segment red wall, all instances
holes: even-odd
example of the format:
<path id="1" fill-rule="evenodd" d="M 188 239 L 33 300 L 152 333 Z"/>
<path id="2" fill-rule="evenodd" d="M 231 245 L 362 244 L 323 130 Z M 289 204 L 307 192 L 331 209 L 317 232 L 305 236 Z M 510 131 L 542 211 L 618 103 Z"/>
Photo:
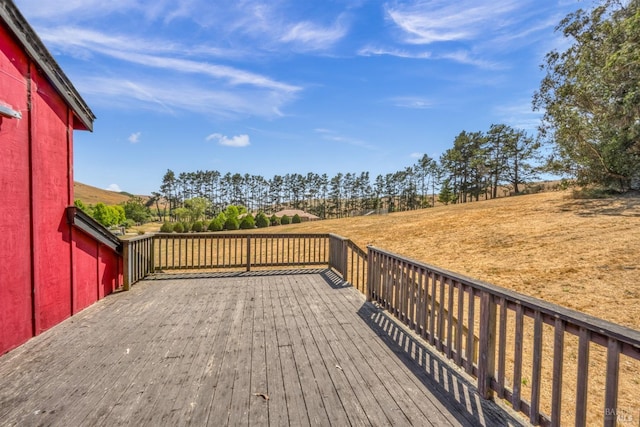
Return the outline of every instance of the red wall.
<path id="1" fill-rule="evenodd" d="M 22 119 L 1 118 L 0 127 L 0 237 L 3 241 L 0 245 L 0 354 L 20 345 L 32 336 L 53 326 L 111 292 L 121 284 L 121 262 L 118 255 L 79 230 L 72 230 L 67 222 L 65 208 L 73 204 L 72 142 L 74 117 L 72 112 L 2 26 L 0 30 L 0 101 L 21 112 Z M 27 108 L 29 98 L 32 106 L 30 114 Z"/>
<path id="2" fill-rule="evenodd" d="M 21 111 L 23 116 L 21 120 L 9 119 L 0 117 L 0 207 L 2 211 L 0 217 L 0 237 L 3 241 L 0 245 L 0 353 L 23 342 L 32 336 L 31 263 L 30 217 L 29 166 L 29 153 L 27 115 L 27 82 L 25 78 L 28 68 L 28 63 L 21 51 L 7 36 L 2 25 L 0 27 L 0 102 L 8 103 L 12 108 Z"/>

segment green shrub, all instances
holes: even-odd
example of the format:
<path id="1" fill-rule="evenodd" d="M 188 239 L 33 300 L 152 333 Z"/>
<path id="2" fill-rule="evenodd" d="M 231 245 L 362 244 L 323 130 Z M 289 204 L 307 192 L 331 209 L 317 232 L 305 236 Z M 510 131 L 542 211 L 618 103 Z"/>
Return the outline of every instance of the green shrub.
<path id="1" fill-rule="evenodd" d="M 159 231 L 165 233 L 169 233 L 173 232 L 173 224 L 172 224 L 168 222 L 164 222 L 161 227 Z"/>
<path id="2" fill-rule="evenodd" d="M 251 214 L 247 214 L 247 215 L 243 217 L 239 225 L 240 229 L 251 229 L 255 228 L 255 222 L 253 217 Z"/>
<path id="3" fill-rule="evenodd" d="M 178 233 L 183 233 L 184 231 L 184 225 L 181 223 L 175 223 L 173 226 L 173 232 Z"/>
<path id="4" fill-rule="evenodd" d="M 200 232 L 204 231 L 204 226 L 202 221 L 197 221 L 193 223 L 191 230 L 194 232 Z"/>
<path id="5" fill-rule="evenodd" d="M 269 220 L 265 214 L 261 212 L 257 214 L 255 219 L 255 223 L 258 228 L 264 228 L 269 226 Z"/>
<path id="6" fill-rule="evenodd" d="M 227 219 L 224 224 L 224 229 L 227 230 L 238 230 L 239 228 L 239 222 L 237 218 L 230 217 L 232 218 L 227 218 Z"/>
<path id="7" fill-rule="evenodd" d="M 208 230 L 211 231 L 217 232 L 218 231 L 222 231 L 224 227 L 224 223 L 220 221 L 220 219 L 219 218 L 215 218 L 209 223 Z"/>
<path id="8" fill-rule="evenodd" d="M 281 224 L 281 222 L 279 218 L 278 218 L 275 214 L 270 217 L 270 225 L 273 226 L 277 226 Z"/>
<path id="9" fill-rule="evenodd" d="M 301 217 L 300 218 L 299 214 L 295 214 L 293 217 L 291 222 L 294 224 L 298 224 L 302 222 Z"/>
<path id="10" fill-rule="evenodd" d="M 280 219 L 280 223 L 283 225 L 285 225 L 290 224 L 291 220 L 287 215 L 283 215 Z"/>
<path id="11" fill-rule="evenodd" d="M 184 232 L 187 233 L 191 231 L 191 224 L 187 222 L 183 222 L 182 224 L 183 226 Z"/>

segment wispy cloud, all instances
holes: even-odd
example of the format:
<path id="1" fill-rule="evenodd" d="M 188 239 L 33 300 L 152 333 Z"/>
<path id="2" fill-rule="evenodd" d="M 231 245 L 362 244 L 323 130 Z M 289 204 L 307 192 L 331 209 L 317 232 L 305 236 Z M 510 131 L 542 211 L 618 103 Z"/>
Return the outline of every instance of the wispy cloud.
<path id="1" fill-rule="evenodd" d="M 106 189 L 106 190 L 116 192 L 122 192 L 122 191 L 118 184 L 112 183 L 114 184 L 110 184 Z"/>
<path id="2" fill-rule="evenodd" d="M 409 157 L 413 159 L 419 159 L 423 157 L 424 155 L 424 153 L 416 152 L 412 152 Z"/>
<path id="3" fill-rule="evenodd" d="M 89 31 L 73 28 L 57 28 L 43 31 L 42 36 L 48 43 L 59 48 L 75 49 L 83 48 L 95 53 L 106 55 L 110 57 L 148 67 L 159 68 L 175 72 L 201 74 L 214 78 L 227 80 L 231 85 L 244 84 L 288 92 L 295 92 L 301 89 L 296 86 L 282 83 L 261 75 L 232 67 L 161 55 L 181 52 L 181 46 L 174 43 L 156 40 L 129 39 L 125 36 L 103 34 L 95 31 Z M 156 54 L 148 54 L 142 52 L 151 52 Z"/>
<path id="4" fill-rule="evenodd" d="M 378 150 L 378 148 L 360 139 L 355 138 L 347 136 L 341 135 L 331 130 L 323 128 L 316 128 L 315 131 L 317 133 L 325 140 L 339 143 L 351 145 L 363 148 L 370 150 Z"/>
<path id="5" fill-rule="evenodd" d="M 217 90 L 209 88 L 206 83 L 168 79 L 123 79 L 115 77 L 83 77 L 76 80 L 76 85 L 82 94 L 91 96 L 91 103 L 127 110 L 147 109 L 177 116 L 182 110 L 219 118 L 228 119 L 250 116 L 272 118 L 284 116 L 281 110 L 292 98 L 290 95 L 268 90 L 243 90 L 239 88 L 232 90 Z"/>
<path id="6" fill-rule="evenodd" d="M 363 56 L 391 56 L 410 59 L 428 59 L 432 58 L 432 52 L 411 52 L 407 50 L 403 49 L 390 49 L 375 47 L 369 46 L 362 48 L 358 51 L 358 55 Z"/>
<path id="7" fill-rule="evenodd" d="M 206 141 L 214 141 L 221 145 L 225 146 L 234 147 L 245 147 L 250 145 L 250 139 L 248 135 L 244 134 L 239 135 L 231 137 L 226 136 L 218 133 L 214 133 L 206 137 Z"/>
<path id="8" fill-rule="evenodd" d="M 529 45 L 541 43 L 547 38 L 549 31 L 562 17 L 556 13 L 553 17 L 548 14 L 549 5 L 541 5 L 531 0 L 464 0 L 453 2 L 442 0 L 424 1 L 418 0 L 403 2 L 390 2 L 385 5 L 386 16 L 397 31 L 396 38 L 402 47 L 379 49 L 365 48 L 360 51 L 360 55 L 389 55 L 408 58 L 421 58 L 433 60 L 447 60 L 484 69 L 493 70 L 509 68 L 504 52 L 515 51 Z M 427 57 L 421 49 L 415 52 L 415 48 L 423 48 L 428 45 L 431 54 Z"/>
<path id="9" fill-rule="evenodd" d="M 133 144 L 136 144 L 140 142 L 140 138 L 142 134 L 142 132 L 134 132 L 136 133 L 132 133 L 128 138 L 128 141 Z"/>
<path id="10" fill-rule="evenodd" d="M 433 107 L 433 103 L 430 99 L 420 97 L 412 96 L 405 96 L 403 97 L 395 97 L 390 99 L 392 104 L 397 107 L 415 109 L 425 109 Z"/>
<path id="11" fill-rule="evenodd" d="M 347 28 L 342 19 L 338 19 L 332 26 L 324 27 L 309 21 L 304 21 L 293 24 L 286 29 L 279 39 L 282 42 L 291 44 L 299 50 L 307 51 L 316 50 L 325 50 L 330 48 L 347 34 Z"/>
<path id="12" fill-rule="evenodd" d="M 387 5 L 386 12 L 389 18 L 405 33 L 404 41 L 413 44 L 428 44 L 439 42 L 470 40 L 488 31 L 494 32 L 506 25 L 505 16 L 512 13 L 523 5 L 523 1 L 507 0 L 464 0 L 453 2 L 442 0 L 429 1 L 431 2 L 417 1 L 401 4 Z"/>

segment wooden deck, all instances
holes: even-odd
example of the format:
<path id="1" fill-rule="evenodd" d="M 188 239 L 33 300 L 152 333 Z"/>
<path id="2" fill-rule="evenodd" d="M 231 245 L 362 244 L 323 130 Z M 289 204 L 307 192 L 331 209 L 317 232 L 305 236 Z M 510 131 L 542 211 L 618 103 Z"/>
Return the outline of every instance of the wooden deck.
<path id="1" fill-rule="evenodd" d="M 520 425 L 520 421 L 492 402 L 481 400 L 465 377 L 383 312 L 365 301 L 363 296 L 327 269 L 310 272 L 271 272 L 210 275 L 158 275 L 140 282 L 129 291 L 112 295 L 0 358 L 0 425 L 150 425 L 253 425 L 294 426 L 317 425 L 414 425 L 419 426 L 476 425 Z"/>

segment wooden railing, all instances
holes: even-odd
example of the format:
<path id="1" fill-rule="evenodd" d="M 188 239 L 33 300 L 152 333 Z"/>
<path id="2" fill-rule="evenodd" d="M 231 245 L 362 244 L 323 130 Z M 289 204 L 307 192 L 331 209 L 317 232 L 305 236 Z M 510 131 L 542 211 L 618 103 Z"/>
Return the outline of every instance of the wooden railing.
<path id="1" fill-rule="evenodd" d="M 367 253 L 350 240 L 334 234 L 330 234 L 329 237 L 331 250 L 329 256 L 329 266 L 341 274 L 345 281 L 351 284 L 364 294 L 367 294 Z"/>
<path id="2" fill-rule="evenodd" d="M 574 423 L 578 426 L 587 425 L 589 382 L 600 367 L 604 373 L 603 397 L 591 411 L 600 411 L 605 426 L 614 426 L 621 416 L 638 417 L 618 404 L 619 394 L 618 388 L 622 354 L 631 360 L 640 361 L 640 332 L 463 276 L 369 246 L 368 251 L 368 299 L 379 304 L 407 325 L 469 374 L 476 377 L 479 391 L 486 399 L 496 395 L 510 403 L 514 409 L 527 415 L 531 423 L 556 426 L 567 423 L 562 417 L 563 413 L 574 414 Z M 573 362 L 568 356 L 569 352 L 577 354 L 574 373 L 576 377 L 569 387 L 562 381 Z M 549 414 L 541 412 L 541 396 L 543 392 L 548 398 Z M 607 355 L 601 359 L 590 355 L 590 347 L 596 355 L 598 347 Z M 545 367 L 545 377 L 543 382 L 543 357 L 551 356 Z M 531 373 L 530 380 L 525 381 L 525 371 Z M 562 407 L 569 401 L 573 407 Z M 474 341 L 478 333 L 477 348 Z"/>
<path id="3" fill-rule="evenodd" d="M 123 289 L 128 290 L 136 282 L 142 279 L 154 271 L 154 262 L 153 258 L 154 252 L 154 244 L 152 235 L 144 235 L 122 241 L 123 247 Z"/>
<path id="4" fill-rule="evenodd" d="M 162 271 L 229 269 L 249 271 L 253 268 L 271 268 L 294 267 L 298 268 L 327 266 L 339 272 L 346 281 L 351 283 L 364 293 L 366 280 L 366 253 L 349 240 L 336 235 L 322 234 L 246 234 L 190 233 L 180 234 L 168 233 L 159 233 L 123 240 L 124 278 L 125 289 L 129 289 L 131 285 L 152 273 Z"/>
<path id="5" fill-rule="evenodd" d="M 161 233 L 153 235 L 154 247 L 154 270 L 215 269 L 221 268 L 250 270 L 256 267 L 303 267 L 328 265 L 328 234 L 225 234 L 215 233 L 195 233 L 179 234 Z"/>

